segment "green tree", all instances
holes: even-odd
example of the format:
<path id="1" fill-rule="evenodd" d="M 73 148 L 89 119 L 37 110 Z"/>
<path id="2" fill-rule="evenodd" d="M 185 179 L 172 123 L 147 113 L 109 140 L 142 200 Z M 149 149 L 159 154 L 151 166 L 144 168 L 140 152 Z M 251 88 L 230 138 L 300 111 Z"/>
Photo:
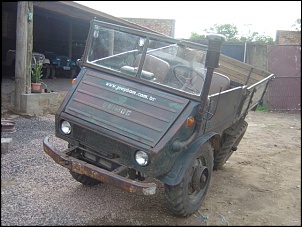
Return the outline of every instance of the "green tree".
<path id="1" fill-rule="evenodd" d="M 221 34 L 225 36 L 227 41 L 237 41 L 239 40 L 235 37 L 238 36 L 238 31 L 236 26 L 232 24 L 224 24 L 220 25 L 218 24 L 214 24 L 214 27 L 210 27 L 209 29 L 205 29 L 204 31 L 210 33 L 216 33 Z"/>
<path id="2" fill-rule="evenodd" d="M 258 35 L 256 36 L 255 37 L 254 42 L 258 43 L 267 44 L 274 44 L 273 38 L 269 36 L 263 35 Z"/>
<path id="3" fill-rule="evenodd" d="M 195 32 L 192 32 L 190 38 L 192 40 L 199 40 L 200 39 L 201 40 L 206 38 L 206 36 L 205 35 L 201 35 Z"/>
<path id="4" fill-rule="evenodd" d="M 297 19 L 293 25 L 291 26 L 297 31 L 301 31 L 301 19 Z"/>
<path id="5" fill-rule="evenodd" d="M 239 40 L 243 42 L 252 42 L 256 39 L 254 38 L 257 37 L 259 33 L 257 32 L 253 32 L 248 35 L 246 36 L 241 36 Z"/>
<path id="6" fill-rule="evenodd" d="M 241 42 L 254 42 L 262 44 L 272 44 L 274 43 L 273 38 L 270 37 L 265 35 L 262 35 L 257 32 L 253 32 L 246 36 L 243 36 L 239 37 L 238 31 L 236 26 L 232 24 L 224 24 L 220 25 L 216 24 L 214 26 L 204 30 L 205 32 L 210 33 L 216 33 L 224 35 L 226 37 L 226 41 Z M 206 39 L 205 35 L 200 35 L 196 32 L 192 32 L 191 35 L 190 40 L 194 41 L 198 41 Z"/>

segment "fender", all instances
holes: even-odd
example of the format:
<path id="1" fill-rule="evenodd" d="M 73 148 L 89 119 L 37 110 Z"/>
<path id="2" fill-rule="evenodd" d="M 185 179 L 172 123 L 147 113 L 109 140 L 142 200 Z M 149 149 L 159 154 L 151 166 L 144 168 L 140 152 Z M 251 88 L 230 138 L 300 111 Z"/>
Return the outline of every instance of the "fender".
<path id="1" fill-rule="evenodd" d="M 189 146 L 187 150 L 183 151 L 179 156 L 171 171 L 167 174 L 156 178 L 158 179 L 166 184 L 173 186 L 179 184 L 184 176 L 187 167 L 195 153 L 205 142 L 219 134 L 214 132 L 210 132 L 198 138 L 194 143 Z"/>

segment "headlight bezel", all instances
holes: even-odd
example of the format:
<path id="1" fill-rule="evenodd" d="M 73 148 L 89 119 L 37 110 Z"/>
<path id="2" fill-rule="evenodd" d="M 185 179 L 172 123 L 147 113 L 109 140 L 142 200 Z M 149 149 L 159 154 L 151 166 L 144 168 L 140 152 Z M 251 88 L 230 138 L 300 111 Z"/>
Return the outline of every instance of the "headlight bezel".
<path id="1" fill-rule="evenodd" d="M 70 122 L 69 122 L 65 120 L 61 120 L 60 125 L 60 131 L 65 135 L 70 135 L 72 130 L 72 126 L 71 126 Z"/>
<path id="2" fill-rule="evenodd" d="M 134 155 L 134 157 L 136 164 L 137 164 L 142 167 L 145 167 L 149 165 L 150 163 L 150 159 L 149 154 L 145 151 L 141 150 L 137 150 Z"/>

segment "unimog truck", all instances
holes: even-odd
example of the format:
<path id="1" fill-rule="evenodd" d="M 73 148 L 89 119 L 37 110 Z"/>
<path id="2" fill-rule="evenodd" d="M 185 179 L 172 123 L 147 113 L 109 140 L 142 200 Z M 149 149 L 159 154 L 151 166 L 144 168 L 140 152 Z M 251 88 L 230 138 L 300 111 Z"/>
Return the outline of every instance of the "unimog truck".
<path id="1" fill-rule="evenodd" d="M 85 185 L 109 184 L 129 192 L 147 196 L 156 194 L 158 181 L 163 182 L 168 207 L 174 215 L 186 217 L 194 213 L 201 206 L 209 187 L 213 170 L 221 169 L 237 147 L 243 137 L 248 125 L 245 118 L 250 110 L 254 110 L 262 100 L 269 82 L 274 76 L 270 73 L 220 54 L 224 39 L 222 35 L 208 34 L 208 45 L 204 45 L 100 21 L 92 20 L 83 56 L 81 60 L 81 70 L 55 115 L 55 136 L 67 142 L 66 150 L 58 151 L 50 140 L 50 135 L 44 138 L 43 149 L 55 162 L 68 169 L 75 180 Z"/>

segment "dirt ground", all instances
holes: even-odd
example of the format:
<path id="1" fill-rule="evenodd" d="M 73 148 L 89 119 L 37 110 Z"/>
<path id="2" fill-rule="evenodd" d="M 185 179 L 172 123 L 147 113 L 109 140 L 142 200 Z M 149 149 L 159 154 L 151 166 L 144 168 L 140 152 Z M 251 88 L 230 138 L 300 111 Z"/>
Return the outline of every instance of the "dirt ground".
<path id="1" fill-rule="evenodd" d="M 199 210 L 203 216 L 209 215 L 205 224 L 212 225 L 274 225 L 301 226 L 301 115 L 297 114 L 257 112 L 249 112 L 246 119 L 249 125 L 244 137 L 238 147 L 238 149 L 231 157 L 222 170 L 215 171 L 212 180 L 204 205 Z M 198 223 L 192 218 L 191 218 L 193 226 Z"/>
<path id="2" fill-rule="evenodd" d="M 183 219 L 177 218 L 170 222 L 161 223 L 165 225 L 194 225 L 203 226 L 207 225 L 230 226 L 257 226 L 261 225 L 274 226 L 282 225 L 285 226 L 301 226 L 301 114 L 296 114 L 265 112 L 257 112 L 248 113 L 246 120 L 249 124 L 247 131 L 238 148 L 224 166 L 222 170 L 214 171 L 210 187 L 204 203 L 196 213 L 190 217 Z"/>
<path id="3" fill-rule="evenodd" d="M 204 226 L 209 225 L 228 226 L 257 226 L 261 225 L 274 226 L 282 225 L 285 226 L 301 226 L 301 115 L 297 114 L 262 112 L 249 112 L 246 119 L 249 125 L 245 135 L 238 148 L 224 166 L 222 170 L 214 171 L 210 187 L 204 203 L 196 213 L 188 218 L 178 218 L 171 216 L 165 206 L 163 187 L 161 184 L 157 197 L 150 197 L 137 203 L 137 208 L 126 211 L 122 216 L 103 219 L 104 218 L 97 219 L 90 223 L 94 225 L 102 225 L 105 223 L 111 225 L 136 225 L 139 223 L 142 225 L 183 225 Z M 143 222 L 134 222 L 135 218 L 131 218 L 130 213 L 136 214 Z"/>
<path id="4" fill-rule="evenodd" d="M 109 185 L 99 185 L 92 187 L 86 187 L 72 179 L 67 170 L 57 164 L 41 150 L 42 137 L 34 137 L 33 143 L 15 148 L 1 160 L 1 223 L 9 225 L 125 225 L 208 226 L 257 226 L 261 225 L 274 226 L 301 226 L 301 114 L 295 114 L 257 111 L 248 113 L 246 120 L 249 124 L 246 133 L 237 149 L 224 166 L 222 170 L 214 171 L 210 187 L 203 204 L 195 214 L 187 218 L 181 218 L 171 215 L 167 208 L 162 183 L 157 181 L 158 190 L 155 196 L 138 196 L 121 190 Z M 28 154 L 22 158 L 22 165 L 17 168 L 15 162 L 18 158 L 13 156 L 13 153 Z M 49 115 L 36 122 L 48 122 L 53 125 L 54 115 Z M 22 131 L 26 121 L 20 122 L 18 130 Z M 53 129 L 46 129 L 45 135 Z M 23 150 L 30 145 L 30 151 Z M 56 146 L 64 146 L 59 141 Z M 18 169 L 26 171 L 18 173 Z M 23 162 L 29 158 L 30 162 Z M 38 173 L 35 168 L 39 168 Z"/>
<path id="5" fill-rule="evenodd" d="M 213 226 L 257 226 L 261 225 L 274 226 L 301 226 L 301 114 L 294 114 L 271 112 L 261 112 L 257 111 L 248 113 L 246 120 L 249 124 L 248 128 L 245 135 L 237 149 L 224 166 L 222 170 L 214 171 L 210 187 L 203 205 L 200 208 L 195 214 L 187 218 L 178 218 L 171 216 L 165 208 L 163 192 L 163 185 L 160 186 L 160 191 L 155 199 L 151 197 L 146 200 L 148 204 L 139 204 L 137 209 L 131 211 L 139 215 L 143 214 L 143 220 L 142 225 L 183 225 L 204 226 L 208 225 Z M 107 224 L 114 225 L 128 222 L 123 222 L 114 218 L 107 219 Z M 95 220 L 90 224 L 100 224 L 104 223 L 104 219 Z M 142 207 L 146 207 L 145 211 L 149 210 L 149 213 L 142 212 Z M 136 225 L 133 221 L 130 225 Z"/>

